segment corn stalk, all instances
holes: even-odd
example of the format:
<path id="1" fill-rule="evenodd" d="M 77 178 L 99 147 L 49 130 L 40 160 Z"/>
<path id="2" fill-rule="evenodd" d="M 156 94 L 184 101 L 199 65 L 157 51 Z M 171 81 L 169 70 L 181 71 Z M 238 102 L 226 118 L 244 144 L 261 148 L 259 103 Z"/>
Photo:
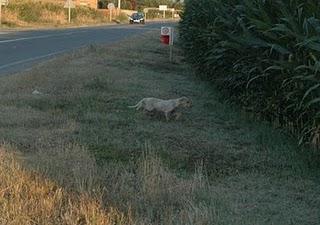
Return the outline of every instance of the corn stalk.
<path id="1" fill-rule="evenodd" d="M 246 109 L 255 113 L 258 117 L 288 128 L 292 132 L 297 135 L 300 144 L 309 143 L 319 147 L 320 115 L 320 2 L 316 0 L 307 1 L 303 0 L 223 0 L 188 0 L 185 5 L 185 9 L 179 27 L 182 44 L 188 61 L 195 67 L 198 74 L 211 80 L 232 99 L 241 103 Z"/>

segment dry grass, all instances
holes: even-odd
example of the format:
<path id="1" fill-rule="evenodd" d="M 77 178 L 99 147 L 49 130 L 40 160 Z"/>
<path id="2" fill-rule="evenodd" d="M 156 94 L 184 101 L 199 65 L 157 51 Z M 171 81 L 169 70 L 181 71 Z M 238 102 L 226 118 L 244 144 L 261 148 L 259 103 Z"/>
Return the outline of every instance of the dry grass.
<path id="1" fill-rule="evenodd" d="M 102 204 L 107 214 L 127 225 L 164 225 L 255 224 L 297 224 L 317 224 L 320 219 L 318 211 L 320 204 L 318 155 L 309 153 L 304 155 L 289 137 L 265 124 L 258 124 L 249 120 L 242 112 L 220 101 L 219 96 L 208 84 L 194 78 L 189 67 L 185 65 L 179 49 L 174 49 L 174 63 L 168 63 L 168 51 L 158 43 L 158 33 L 150 33 L 109 46 L 91 46 L 41 64 L 29 71 L 0 79 L 0 138 L 21 152 L 24 166 L 41 174 L 39 182 L 45 177 L 71 194 L 79 209 L 81 204 L 88 205 L 82 196 L 96 204 Z M 163 98 L 190 97 L 194 103 L 193 109 L 184 111 L 180 120 L 167 123 L 163 117 L 149 117 L 126 107 L 147 96 Z M 32 95 L 33 90 L 41 91 L 41 95 Z"/>
<path id="2" fill-rule="evenodd" d="M 123 214 L 118 211 L 111 208 L 107 211 L 102 207 L 101 201 L 92 199 L 85 194 L 77 195 L 69 193 L 55 183 L 44 178 L 40 175 L 36 173 L 27 171 L 21 167 L 20 163 L 17 156 L 11 153 L 6 150 L 7 146 L 0 146 L 0 177 L 1 181 L 0 186 L 0 224 L 13 225 L 43 224 L 50 225 L 54 225 L 59 224 L 64 225 L 87 224 L 105 225 L 110 224 L 128 224 Z"/>
<path id="3" fill-rule="evenodd" d="M 161 221 L 168 225 L 173 224 L 210 224 L 218 219 L 211 216 L 215 207 L 210 208 L 195 201 L 197 194 L 210 194 L 208 183 L 201 170 L 197 171 L 192 178 L 187 180 L 178 178 L 165 167 L 158 156 L 148 151 L 142 156 L 134 170 L 116 165 L 105 167 L 104 171 L 106 182 L 102 190 L 98 184 L 89 182 L 98 180 L 99 174 L 88 174 L 98 168 L 90 166 L 90 159 L 85 160 L 85 154 L 82 149 L 75 147 L 71 150 L 61 151 L 57 157 L 42 158 L 49 169 L 60 168 L 71 170 L 61 176 L 70 180 L 61 180 L 60 183 L 69 184 L 72 180 L 76 182 L 66 190 L 38 173 L 28 171 L 21 166 L 21 158 L 25 159 L 22 155 L 12 154 L 12 147 L 4 145 L 0 149 L 0 224 L 20 225 L 35 224 L 66 224 L 100 225 L 117 224 L 121 225 L 146 224 L 157 224 Z M 123 213 L 111 205 L 116 205 L 127 213 Z M 70 190 L 79 190 L 70 194 Z M 52 172 L 47 171 L 47 176 Z M 61 165 L 66 162 L 69 165 Z"/>
<path id="4" fill-rule="evenodd" d="M 45 26 L 45 27 L 52 26 L 56 27 L 69 25 L 67 9 L 63 8 L 65 1 L 33 0 L 12 0 L 9 5 L 3 8 L 3 18 L 2 23 L 6 26 L 32 27 Z M 108 19 L 103 13 L 86 7 L 78 7 L 71 10 L 71 25 L 81 25 L 96 24 L 107 23 Z"/>
<path id="5" fill-rule="evenodd" d="M 105 167 L 106 180 L 105 184 L 106 192 L 105 200 L 119 206 L 121 210 L 126 210 L 130 207 L 134 219 L 134 224 L 152 224 L 201 225 L 218 223 L 222 219 L 215 215 L 214 211 L 218 209 L 217 205 L 219 201 L 212 196 L 213 192 L 206 177 L 203 173 L 201 166 L 192 176 L 187 179 L 183 179 L 178 177 L 167 168 L 157 154 L 149 148 L 139 159 L 136 165 L 126 166 L 120 166 L 115 164 Z"/>

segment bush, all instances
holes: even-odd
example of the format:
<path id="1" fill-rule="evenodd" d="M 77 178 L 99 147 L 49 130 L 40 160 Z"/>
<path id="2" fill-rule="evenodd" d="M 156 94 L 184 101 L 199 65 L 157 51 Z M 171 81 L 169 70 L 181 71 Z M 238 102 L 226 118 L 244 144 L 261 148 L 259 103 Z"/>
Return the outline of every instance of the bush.
<path id="1" fill-rule="evenodd" d="M 88 19 L 103 21 L 105 18 L 103 14 L 98 12 L 94 9 L 86 7 L 77 7 L 71 10 L 71 18 L 80 20 L 86 18 L 90 18 Z M 68 10 L 65 10 L 65 14 L 67 18 L 68 15 Z"/>
<path id="2" fill-rule="evenodd" d="M 220 89 L 226 92 L 228 96 L 240 103 L 247 109 L 257 114 L 260 118 L 268 120 L 282 126 L 287 127 L 299 137 L 300 143 L 312 143 L 319 147 L 320 139 L 320 84 L 319 80 L 320 58 L 320 2 L 316 0 L 305 1 L 301 0 L 284 1 L 278 0 L 271 1 L 259 0 L 204 0 L 200 1 L 194 0 L 187 0 L 185 6 L 185 11 L 179 26 L 182 43 L 187 59 L 196 69 L 199 74 L 214 81 Z"/>
<path id="3" fill-rule="evenodd" d="M 46 3 L 43 3 L 43 8 L 50 12 L 58 13 L 62 12 L 60 11 L 63 10 L 63 6 L 61 5 L 48 2 L 44 2 Z"/>
<path id="4" fill-rule="evenodd" d="M 126 13 L 120 13 L 116 18 L 116 20 L 122 23 L 124 22 L 128 22 L 129 21 L 128 17 Z"/>
<path id="5" fill-rule="evenodd" d="M 21 4 L 17 7 L 18 11 L 18 18 L 21 20 L 28 22 L 38 22 L 41 16 L 41 8 L 38 4 L 29 2 L 27 3 L 28 2 Z"/>

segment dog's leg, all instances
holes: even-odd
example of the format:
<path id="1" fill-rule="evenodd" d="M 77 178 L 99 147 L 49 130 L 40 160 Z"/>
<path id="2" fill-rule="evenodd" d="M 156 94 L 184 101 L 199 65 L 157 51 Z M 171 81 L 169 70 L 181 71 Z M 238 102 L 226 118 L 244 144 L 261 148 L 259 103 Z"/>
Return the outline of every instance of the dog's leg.
<path id="1" fill-rule="evenodd" d="M 170 116 L 176 116 L 178 115 L 176 114 L 180 114 L 176 112 L 176 108 L 172 108 L 164 112 L 165 114 L 166 120 L 169 121 L 170 120 Z M 177 116 L 179 117 L 181 116 L 179 115 Z"/>
<path id="2" fill-rule="evenodd" d="M 175 115 L 175 120 L 177 120 L 181 117 L 182 113 L 180 112 L 176 112 Z"/>
<path id="3" fill-rule="evenodd" d="M 165 113 L 166 121 L 168 122 L 170 119 L 170 110 L 169 112 L 167 111 L 165 112 L 163 113 Z"/>

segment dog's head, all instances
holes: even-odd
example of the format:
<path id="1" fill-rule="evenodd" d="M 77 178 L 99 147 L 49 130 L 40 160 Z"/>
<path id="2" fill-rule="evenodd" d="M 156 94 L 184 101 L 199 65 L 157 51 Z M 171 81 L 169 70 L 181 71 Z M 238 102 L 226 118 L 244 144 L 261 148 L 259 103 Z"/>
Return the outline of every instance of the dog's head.
<path id="1" fill-rule="evenodd" d="M 185 97 L 180 97 L 178 101 L 180 106 L 187 107 L 191 107 L 192 106 L 192 102 L 189 98 Z"/>

